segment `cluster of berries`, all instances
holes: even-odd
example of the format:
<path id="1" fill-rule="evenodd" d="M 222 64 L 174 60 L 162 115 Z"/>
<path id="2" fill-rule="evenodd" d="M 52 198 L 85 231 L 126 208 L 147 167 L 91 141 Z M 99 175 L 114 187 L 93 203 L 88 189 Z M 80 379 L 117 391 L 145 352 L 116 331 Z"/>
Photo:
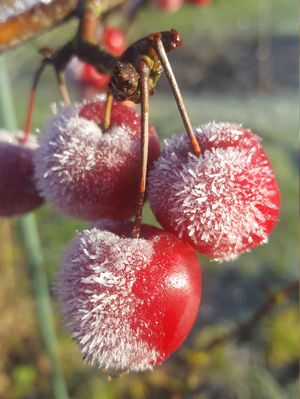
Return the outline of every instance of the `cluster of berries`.
<path id="1" fill-rule="evenodd" d="M 147 193 L 153 212 L 165 230 L 142 224 L 139 237 L 132 236 L 134 224 L 129 220 L 135 213 L 139 183 L 137 173 L 140 161 L 140 118 L 134 111 L 119 103 L 112 103 L 110 127 L 106 130 L 101 129 L 104 116 L 105 103 L 103 98 L 64 108 L 55 114 L 47 124 L 38 146 L 32 136 L 25 144 L 6 132 L 0 131 L 0 216 L 11 216 L 30 211 L 46 200 L 59 211 L 71 216 L 95 222 L 93 226 L 83 231 L 76 236 L 67 250 L 57 276 L 57 290 L 72 336 L 81 348 L 84 358 L 90 363 L 102 368 L 118 370 L 146 370 L 163 361 L 182 343 L 189 333 L 196 318 L 201 298 L 201 274 L 196 251 L 218 261 L 234 259 L 241 253 L 266 241 L 278 218 L 279 204 L 279 190 L 268 158 L 257 135 L 237 124 L 225 123 L 209 123 L 194 130 L 201 149 L 200 155 L 193 154 L 187 135 L 175 135 L 166 141 L 161 154 L 157 134 L 154 127 L 150 127 L 148 178 Z"/>

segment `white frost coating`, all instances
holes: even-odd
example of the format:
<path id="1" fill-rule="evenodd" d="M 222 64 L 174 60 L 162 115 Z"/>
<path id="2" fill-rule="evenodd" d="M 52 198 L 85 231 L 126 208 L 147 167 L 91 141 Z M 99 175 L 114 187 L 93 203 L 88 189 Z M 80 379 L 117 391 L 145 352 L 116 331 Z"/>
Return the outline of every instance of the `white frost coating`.
<path id="1" fill-rule="evenodd" d="M 81 81 L 81 78 L 83 70 L 84 63 L 77 57 L 72 57 L 71 61 L 68 63 L 65 72 L 66 78 L 72 82 L 73 83 L 77 83 Z"/>
<path id="2" fill-rule="evenodd" d="M 198 140 L 204 151 L 200 158 L 192 154 L 189 140 L 185 134 L 175 135 L 165 142 L 165 148 L 150 173 L 148 183 L 149 200 L 154 212 L 162 224 L 166 224 L 181 237 L 189 238 L 196 247 L 203 249 L 203 253 L 218 261 L 235 259 L 239 253 L 247 250 L 253 241 L 253 236 L 257 236 L 256 241 L 267 242 L 267 234 L 265 226 L 271 219 L 275 223 L 275 217 L 271 215 L 278 210 L 278 204 L 273 202 L 277 186 L 267 156 L 262 152 L 259 138 L 239 125 L 224 123 L 210 123 L 195 130 Z M 261 211 L 261 207 L 269 209 L 271 213 Z"/>
<path id="3" fill-rule="evenodd" d="M 139 140 L 133 139 L 134 133 L 127 127 L 123 125 L 113 128 L 107 133 L 103 134 L 101 128 L 94 122 L 78 116 L 82 105 L 77 105 L 64 108 L 49 121 L 40 139 L 40 147 L 36 153 L 35 162 L 36 175 L 38 182 L 38 187 L 42 195 L 60 211 L 75 217 L 91 220 L 95 220 L 112 212 L 111 207 L 116 196 L 115 192 L 129 171 L 135 170 L 139 157 Z M 125 176 L 120 175 L 120 170 Z"/>
<path id="4" fill-rule="evenodd" d="M 19 147 L 20 147 L 20 144 L 18 140 L 24 138 L 24 132 L 20 131 L 15 131 L 11 132 L 4 129 L 0 129 L 0 141 L 1 145 L 7 145 L 5 144 L 13 145 Z M 29 148 L 33 150 L 35 150 L 38 146 L 38 144 L 35 136 L 31 135 L 30 135 L 28 140 L 26 143 L 22 144 L 21 148 Z"/>
<path id="5" fill-rule="evenodd" d="M 79 344 L 84 358 L 89 364 L 107 369 L 140 371 L 150 369 L 158 357 L 158 353 L 141 338 L 141 332 L 151 334 L 151 328 L 143 318 L 143 315 L 136 311 L 138 306 L 143 304 L 142 299 L 136 297 L 132 290 L 136 280 L 136 273 L 146 268 L 151 262 L 153 251 L 151 242 L 141 239 L 121 238 L 114 234 L 107 231 L 101 231 L 95 228 L 81 232 L 72 242 L 64 257 L 60 270 L 57 275 L 57 282 L 56 287 L 69 328 L 75 341 Z M 133 322 L 136 326 L 135 330 L 131 329 Z"/>

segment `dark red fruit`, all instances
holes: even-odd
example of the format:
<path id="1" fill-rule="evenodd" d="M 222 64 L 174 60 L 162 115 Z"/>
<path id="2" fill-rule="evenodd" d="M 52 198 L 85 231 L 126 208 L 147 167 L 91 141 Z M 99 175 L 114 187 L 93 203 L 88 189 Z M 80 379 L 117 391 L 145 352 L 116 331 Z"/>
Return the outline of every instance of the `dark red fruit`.
<path id="1" fill-rule="evenodd" d="M 110 52 L 115 55 L 120 56 L 125 50 L 127 46 L 127 41 L 125 36 L 122 30 L 116 27 L 108 27 L 108 26 L 104 28 L 102 39 L 102 43 L 105 48 Z"/>
<path id="2" fill-rule="evenodd" d="M 33 155 L 37 147 L 37 143 L 35 137 L 30 136 L 29 141 L 23 144 L 19 142 L 16 134 L 4 130 L 0 130 L 0 216 L 9 217 L 23 214 L 31 211 L 42 204 L 43 200 L 38 193 L 35 182 L 34 177 Z"/>
<path id="3" fill-rule="evenodd" d="M 103 120 L 105 101 L 98 101 L 65 108 L 50 121 L 41 140 L 41 144 L 36 157 L 36 172 L 39 187 L 47 200 L 54 205 L 56 209 L 71 216 L 89 220 L 96 220 L 102 217 L 109 217 L 115 219 L 129 218 L 134 214 L 137 202 L 140 156 L 140 116 L 130 109 L 118 103 L 113 103 L 111 117 L 111 125 L 108 131 L 103 132 L 100 126 Z M 150 126 L 149 155 L 149 167 L 159 155 L 159 142 L 155 129 Z"/>
<path id="4" fill-rule="evenodd" d="M 210 123 L 195 130 L 202 152 L 199 157 L 191 154 L 191 146 L 186 135 L 177 135 L 168 140 L 165 148 L 150 174 L 148 190 L 150 203 L 155 215 L 164 228 L 175 233 L 188 242 L 199 252 L 216 260 L 230 260 L 235 258 L 241 253 L 267 241 L 268 236 L 275 226 L 278 220 L 280 196 L 278 186 L 269 160 L 260 143 L 259 137 L 240 125 L 225 123 Z"/>
<path id="5" fill-rule="evenodd" d="M 88 84 L 86 85 L 92 86 L 99 91 L 103 91 L 106 90 L 108 84 L 110 79 L 110 76 L 98 72 L 92 65 L 84 63 L 82 66 L 81 79 L 83 84 Z"/>
<path id="6" fill-rule="evenodd" d="M 133 226 L 132 222 L 116 222 L 104 220 L 89 230 L 82 231 L 72 242 L 65 255 L 58 277 L 57 288 L 72 336 L 81 348 L 84 359 L 89 363 L 105 369 L 139 371 L 148 369 L 163 362 L 180 345 L 190 332 L 197 316 L 201 295 L 201 274 L 196 255 L 191 247 L 173 235 L 151 226 L 142 226 L 141 239 L 130 239 Z"/>
<path id="7" fill-rule="evenodd" d="M 88 88 L 96 90 L 98 92 L 104 92 L 107 88 L 110 79 L 110 75 L 105 74 L 98 72 L 96 68 L 89 64 L 85 63 L 81 61 L 77 58 L 73 58 L 71 62 L 68 65 L 67 71 L 67 75 L 71 81 L 80 85 L 82 90 Z M 118 28 L 114 27 L 105 27 L 101 36 L 99 43 L 107 49 L 111 53 L 115 55 L 120 56 L 125 50 L 127 46 L 126 38 L 122 30 Z"/>

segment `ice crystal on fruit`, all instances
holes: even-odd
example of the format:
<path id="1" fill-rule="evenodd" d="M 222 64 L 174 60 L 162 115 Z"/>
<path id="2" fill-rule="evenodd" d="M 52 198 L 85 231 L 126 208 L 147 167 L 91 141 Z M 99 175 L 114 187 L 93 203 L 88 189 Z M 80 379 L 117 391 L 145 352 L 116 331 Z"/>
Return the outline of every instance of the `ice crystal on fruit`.
<path id="1" fill-rule="evenodd" d="M 19 140 L 24 138 L 24 132 L 20 131 L 17 131 L 11 132 L 4 129 L 0 129 L 0 139 L 1 145 L 19 146 L 20 144 Z M 38 146 L 37 141 L 35 136 L 31 135 L 30 134 L 29 138 L 26 143 L 22 144 L 25 151 L 26 153 L 26 148 L 30 148 L 34 151 Z"/>
<path id="2" fill-rule="evenodd" d="M 75 341 L 79 344 L 84 358 L 87 362 L 100 368 L 120 370 L 130 370 L 137 371 L 149 369 L 157 360 L 158 354 L 143 338 L 152 332 L 144 318 L 138 313 L 138 307 L 143 303 L 143 299 L 136 296 L 133 289 L 137 273 L 147 267 L 151 262 L 153 251 L 152 244 L 146 240 L 140 239 L 122 238 L 110 232 L 93 228 L 82 232 L 75 238 L 66 252 L 59 272 L 57 276 L 57 288 L 62 307 L 67 319 L 69 328 Z"/>

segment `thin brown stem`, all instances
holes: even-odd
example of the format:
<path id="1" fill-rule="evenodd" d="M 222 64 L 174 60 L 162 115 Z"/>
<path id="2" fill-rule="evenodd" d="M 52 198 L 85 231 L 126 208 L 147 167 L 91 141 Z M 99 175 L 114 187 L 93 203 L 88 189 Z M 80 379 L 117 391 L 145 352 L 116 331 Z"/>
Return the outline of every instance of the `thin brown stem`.
<path id="1" fill-rule="evenodd" d="M 96 11 L 94 7 L 90 6 L 90 7 L 85 9 L 79 23 L 79 35 L 81 39 L 82 40 L 86 42 L 93 43 L 97 43 L 97 38 L 96 33 L 98 24 L 98 20 L 99 12 Z M 87 3 L 93 3 L 89 0 L 84 3 L 87 8 Z"/>
<path id="2" fill-rule="evenodd" d="M 171 66 L 168 59 L 167 54 L 164 47 L 160 36 L 155 34 L 154 38 L 153 45 L 164 69 L 173 93 L 179 111 L 185 128 L 188 135 L 195 155 L 200 155 L 201 149 L 198 142 L 193 129 L 186 109 L 183 100 L 181 93 Z"/>
<path id="3" fill-rule="evenodd" d="M 110 89 L 107 90 L 105 108 L 104 113 L 103 126 L 103 130 L 104 132 L 108 130 L 110 126 L 111 120 L 111 111 L 113 99 L 113 97 L 112 93 Z"/>
<path id="4" fill-rule="evenodd" d="M 56 68 L 56 75 L 60 93 L 61 97 L 63 102 L 66 106 L 71 105 L 71 102 L 65 79 L 65 76 L 63 71 L 61 70 L 57 70 Z"/>
<path id="5" fill-rule="evenodd" d="M 47 63 L 43 61 L 39 66 L 34 76 L 34 77 L 30 94 L 27 112 L 24 130 L 24 137 L 20 139 L 19 140 L 20 143 L 24 143 L 28 141 L 32 123 L 32 117 L 35 105 L 36 91 L 42 74 L 47 64 Z"/>
<path id="6" fill-rule="evenodd" d="M 140 163 L 139 186 L 138 200 L 137 204 L 135 222 L 132 235 L 133 238 L 139 238 L 140 234 L 141 225 L 142 219 L 142 211 L 144 203 L 146 187 L 146 181 L 147 169 L 148 157 L 149 135 L 149 69 L 148 65 L 143 61 L 141 61 L 139 67 L 140 79 L 141 101 L 141 159 Z"/>
<path id="7" fill-rule="evenodd" d="M 124 5 L 128 0 L 110 0 L 102 1 L 88 0 L 84 0 L 86 1 L 81 1 L 82 13 L 78 30 L 78 34 L 80 38 L 84 42 L 97 43 L 97 32 L 98 22 L 101 16 L 101 22 L 103 22 L 103 18 L 108 16 L 110 13 L 114 12 Z"/>

